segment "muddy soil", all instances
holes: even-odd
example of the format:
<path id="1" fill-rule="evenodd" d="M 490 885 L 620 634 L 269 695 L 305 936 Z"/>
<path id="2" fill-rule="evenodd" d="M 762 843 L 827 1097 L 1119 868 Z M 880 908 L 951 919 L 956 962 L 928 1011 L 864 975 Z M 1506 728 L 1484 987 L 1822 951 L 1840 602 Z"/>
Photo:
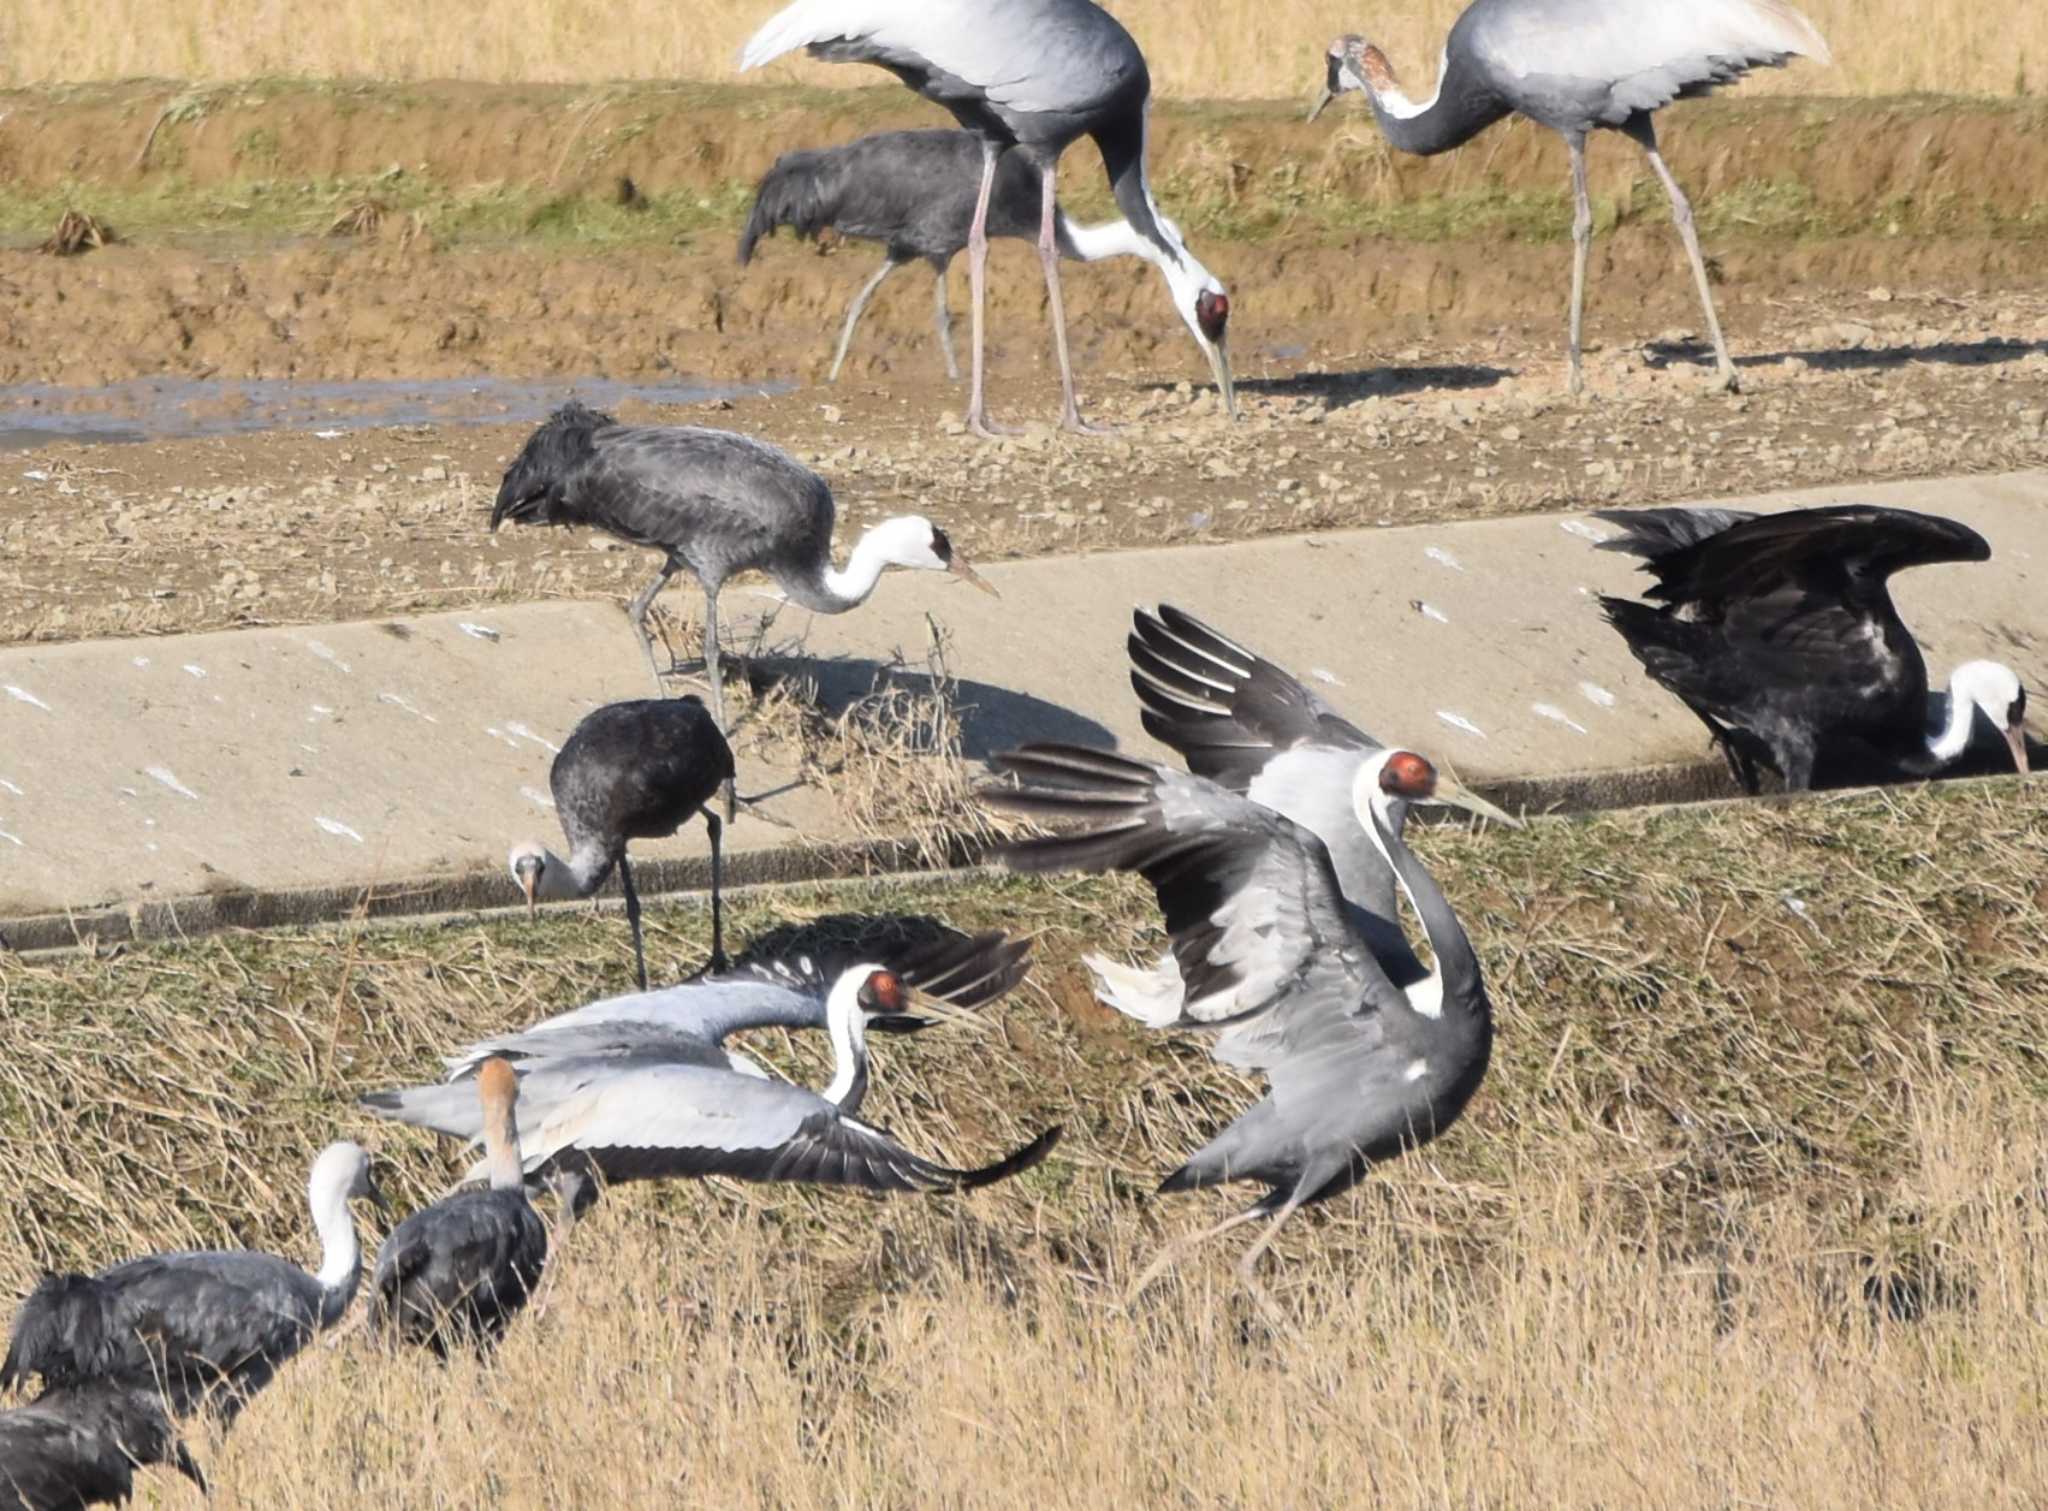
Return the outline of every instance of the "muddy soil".
<path id="1" fill-rule="evenodd" d="M 2048 112 L 1708 101 L 1684 116 L 1702 199 L 1747 163 L 1800 171 L 1867 221 L 1886 203 L 1994 205 L 1997 233 L 1712 236 L 1720 309 L 1744 372 L 1740 397 L 1709 391 L 1695 295 L 1668 223 L 1641 216 L 1601 225 L 1589 283 L 1589 398 L 1565 400 L 1561 344 L 1569 246 L 1541 238 L 1359 236 L 1311 215 L 1251 237 L 1291 174 L 1361 171 L 1359 195 L 1407 195 L 1434 173 L 1500 187 L 1562 175 L 1562 150 L 1533 133 L 1500 132 L 1484 153 L 1370 168 L 1366 127 L 1315 139 L 1278 107 L 1165 111 L 1156 155 L 1185 180 L 1214 155 L 1210 184 L 1243 182 L 1198 249 L 1233 290 L 1232 344 L 1246 419 L 1228 424 L 1155 273 L 1137 264 L 1073 268 L 1066 285 L 1085 402 L 1121 433 L 1082 441 L 1043 430 L 991 447 L 959 433 L 960 391 L 941 377 L 925 271 L 906 269 L 876 298 L 841 383 L 819 384 L 844 303 L 875 263 L 872 248 L 772 245 L 746 271 L 730 264 L 730 228 L 711 224 L 674 245 L 437 241 L 432 222 L 395 214 L 368 239 L 146 237 L 72 259 L 0 251 L 0 383 L 72 386 L 0 391 L 0 442 L 53 411 L 87 434 L 137 429 L 131 400 L 76 389 L 155 377 L 205 384 L 186 404 L 195 425 L 249 412 L 239 380 L 474 379 L 481 391 L 446 420 L 367 431 L 310 411 L 283 432 L 0 451 L 0 641 L 343 618 L 535 596 L 629 594 L 652 564 L 605 540 L 481 527 L 499 473 L 540 411 L 594 379 L 758 391 L 701 405 L 623 401 L 623 415 L 733 425 L 785 445 L 831 478 L 851 524 L 914 507 L 946 522 L 969 554 L 996 556 L 1707 496 L 1760 488 L 2048 465 L 2048 261 L 1996 156 L 2048 166 Z M 8 97 L 0 161 L 17 179 L 114 187 L 174 173 L 195 205 L 202 182 L 237 183 L 259 152 L 269 173 L 353 173 L 405 148 L 408 172 L 585 177 L 630 170 L 709 188 L 764 163 L 770 147 L 919 117 L 890 91 L 813 105 L 766 90 L 712 135 L 707 91 L 231 91 L 158 128 L 145 167 L 133 162 L 167 95 L 140 87 Z M 992 276 L 993 397 L 1000 415 L 1041 420 L 1056 411 L 1042 290 L 1028 249 L 1002 245 Z"/>

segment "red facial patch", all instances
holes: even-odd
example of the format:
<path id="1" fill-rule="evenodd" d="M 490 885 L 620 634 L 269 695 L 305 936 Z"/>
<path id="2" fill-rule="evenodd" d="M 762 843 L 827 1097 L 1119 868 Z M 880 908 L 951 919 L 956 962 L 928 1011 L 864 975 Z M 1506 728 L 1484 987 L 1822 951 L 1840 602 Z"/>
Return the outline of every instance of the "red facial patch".
<path id="1" fill-rule="evenodd" d="M 1222 341 L 1226 332 L 1230 309 L 1229 299 L 1224 293 L 1203 290 L 1197 297 L 1196 306 L 1197 322 L 1205 338 L 1214 345 Z"/>
<path id="2" fill-rule="evenodd" d="M 900 979 L 892 973 L 885 971 L 877 971 L 870 976 L 866 985 L 872 1011 L 883 1013 L 900 1013 L 903 1009 L 905 1000 L 904 991 Z"/>
<path id="3" fill-rule="evenodd" d="M 1416 801 L 1427 799 L 1434 793 L 1438 777 L 1433 767 L 1425 758 L 1408 751 L 1396 751 L 1388 759 L 1382 769 L 1380 780 L 1381 789 L 1390 795 Z"/>

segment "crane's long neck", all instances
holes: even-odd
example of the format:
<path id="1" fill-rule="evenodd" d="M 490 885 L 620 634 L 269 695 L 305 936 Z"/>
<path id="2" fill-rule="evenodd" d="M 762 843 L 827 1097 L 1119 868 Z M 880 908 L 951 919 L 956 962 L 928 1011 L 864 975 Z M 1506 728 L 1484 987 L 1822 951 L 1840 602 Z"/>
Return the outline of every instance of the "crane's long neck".
<path id="1" fill-rule="evenodd" d="M 816 613 L 840 613 L 859 606 L 872 593 L 884 570 L 892 564 L 893 537 L 886 522 L 863 533 L 853 548 L 843 570 L 827 564 L 815 582 L 797 576 L 782 584 L 791 598 Z"/>
<path id="2" fill-rule="evenodd" d="M 863 1100 L 868 1081 L 865 1047 L 865 1019 L 857 997 L 868 972 L 862 969 L 845 973 L 833 989 L 827 1004 L 827 1024 L 834 1050 L 836 1074 L 821 1095 L 847 1115 L 855 1113 Z"/>
<path id="3" fill-rule="evenodd" d="M 514 1101 L 508 1100 L 486 1109 L 483 1132 L 486 1155 L 485 1166 L 491 1188 L 496 1190 L 523 1189 L 524 1175 Z"/>
<path id="4" fill-rule="evenodd" d="M 1124 232 L 1133 243 L 1142 242 L 1146 251 L 1129 244 L 1124 248 L 1159 265 L 1171 260 L 1177 267 L 1185 260 L 1182 248 L 1161 227 L 1145 170 L 1146 118 L 1142 110 L 1123 122 L 1096 132 L 1095 139 L 1102 154 L 1114 198 L 1124 217 Z M 1092 228 L 1105 234 L 1111 227 Z"/>
<path id="5" fill-rule="evenodd" d="M 1957 676 L 1952 676 L 1948 690 L 1930 698 L 1935 727 L 1925 741 L 1928 756 L 1936 768 L 1944 767 L 1958 760 L 1968 748 L 1973 731 L 1976 708 L 1974 702 L 1958 684 Z"/>
<path id="6" fill-rule="evenodd" d="M 1389 143 L 1402 151 L 1427 156 L 1456 148 L 1510 112 L 1504 102 L 1470 78 L 1463 60 L 1454 63 L 1448 45 L 1440 62 L 1436 90 L 1427 101 L 1410 101 L 1381 57 L 1375 66 L 1369 61 L 1363 84 L 1368 101 Z"/>
<path id="7" fill-rule="evenodd" d="M 360 1278 L 361 1253 L 348 1203 L 354 1172 L 344 1170 L 341 1179 L 318 1180 L 309 1190 L 309 1204 L 322 1249 L 322 1263 L 315 1277 L 322 1290 L 322 1328 L 331 1326 L 346 1310 L 354 1296 Z"/>
<path id="8" fill-rule="evenodd" d="M 1479 963 L 1468 936 L 1436 881 L 1401 837 L 1401 826 L 1386 799 L 1377 796 L 1370 805 L 1372 819 L 1367 831 L 1390 866 L 1404 895 L 1421 922 L 1435 962 L 1428 978 L 1407 989 L 1411 1004 L 1424 1016 L 1437 1017 L 1447 1012 L 1489 1014 L 1490 1006 L 1484 992 Z"/>
<path id="9" fill-rule="evenodd" d="M 615 857 L 607 847 L 594 840 L 575 845 L 566 860 L 549 850 L 545 852 L 543 865 L 535 890 L 536 901 L 566 900 L 589 897 L 604 884 L 615 864 Z"/>
<path id="10" fill-rule="evenodd" d="M 1056 221 L 1056 238 L 1061 254 L 1071 259 L 1088 262 L 1121 256 L 1135 256 L 1158 265 L 1165 256 L 1161 248 L 1138 234 L 1127 219 L 1091 225 L 1073 223 L 1061 210 Z"/>

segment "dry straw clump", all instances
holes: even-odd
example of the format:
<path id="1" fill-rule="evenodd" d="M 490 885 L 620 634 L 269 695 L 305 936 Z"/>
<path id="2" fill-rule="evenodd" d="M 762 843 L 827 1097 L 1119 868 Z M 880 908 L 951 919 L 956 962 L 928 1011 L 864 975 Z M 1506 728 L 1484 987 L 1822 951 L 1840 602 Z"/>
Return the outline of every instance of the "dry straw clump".
<path id="1" fill-rule="evenodd" d="M 706 1184 L 622 1190 L 574 1234 L 553 1306 L 516 1326 L 493 1367 L 385 1358 L 353 1340 L 297 1363 L 206 1456 L 221 1504 L 688 1504 L 1341 1503 L 1636 1506 L 2032 1503 L 2048 1492 L 2048 1352 L 2038 1345 L 2048 1318 L 2048 789 L 2011 782 L 1534 825 L 1519 834 L 1432 830 L 1420 842 L 1480 943 L 1501 1018 L 1494 1070 L 1471 1113 L 1443 1139 L 1288 1230 L 1269 1274 L 1284 1314 L 1274 1327 L 1234 1295 L 1228 1241 L 1125 1310 L 1122 1292 L 1162 1239 L 1227 1212 L 1242 1193 L 1149 1202 L 1148 1188 L 1253 1093 L 1186 1040 L 1141 1034 L 1088 1000 L 1078 948 L 1156 949 L 1150 901 L 1127 883 L 996 878 L 893 889 L 805 889 L 739 900 L 733 926 L 743 938 L 877 906 L 1035 933 L 1039 967 L 982 1033 L 951 1026 L 880 1046 L 868 1113 L 922 1149 L 976 1159 L 1053 1120 L 1068 1132 L 1048 1166 L 968 1200 L 875 1202 L 838 1193 Z M 170 1243 L 248 1242 L 303 1255 L 311 1242 L 298 1188 L 311 1150 L 341 1131 L 377 1141 L 404 1206 L 449 1177 L 452 1153 L 353 1114 L 354 1091 L 428 1073 L 443 1046 L 617 989 L 628 968 L 612 927 L 577 918 L 237 939 L 0 967 L 0 1151 L 15 1197 L 0 1212 L 0 1286 L 19 1295 L 40 1263 L 87 1263 Z M 653 908 L 654 957 L 699 959 L 701 913 Z M 816 1034 L 753 1046 L 802 1079 L 823 1072 Z"/>
<path id="2" fill-rule="evenodd" d="M 684 15 L 662 0 L 620 0 L 602 7 L 453 0 L 429 7 L 374 0 L 354 7 L 253 6 L 233 0 L 112 0 L 87 28 L 58 0 L 17 0 L 0 11 L 0 85 L 146 77 L 213 80 L 274 76 L 608 83 L 619 80 L 730 81 L 741 44 L 777 8 L 776 0 L 707 0 Z M 1303 98 L 1322 77 L 1322 53 L 1333 36 L 1365 29 L 1385 49 L 1416 98 L 1429 95 L 1443 38 L 1465 0 L 1426 0 L 1411 6 L 1363 10 L 1352 0 L 1219 0 L 1195 10 L 1173 0 L 1113 0 L 1109 6 L 1146 50 L 1156 92 L 1167 98 Z M 2035 88 L 2048 50 L 2048 12 L 2039 6 L 1928 5 L 1922 0 L 1801 0 L 1840 61 L 1825 71 L 1808 64 L 1752 78 L 1745 90 L 1864 95 L 1927 91 L 2009 95 Z M 876 84 L 875 70 L 797 62 L 764 69 L 765 77 L 841 87 Z"/>

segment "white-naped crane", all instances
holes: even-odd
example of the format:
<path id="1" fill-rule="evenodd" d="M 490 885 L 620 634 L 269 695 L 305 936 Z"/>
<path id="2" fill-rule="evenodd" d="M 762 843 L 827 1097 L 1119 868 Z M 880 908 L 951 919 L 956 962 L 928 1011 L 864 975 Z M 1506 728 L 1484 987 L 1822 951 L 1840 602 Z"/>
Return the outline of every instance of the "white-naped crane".
<path id="1" fill-rule="evenodd" d="M 1887 591 L 1891 574 L 1916 565 L 1988 560 L 1991 547 L 1979 533 L 1955 521 L 1902 509 L 1851 504 L 1760 515 L 1727 509 L 1675 508 L 1596 511 L 1623 532 L 1599 547 L 1636 555 L 1656 581 L 1646 603 L 1603 595 L 1600 607 L 1653 680 L 1678 697 L 1705 724 L 1743 790 L 1758 792 L 1760 767 L 1777 771 L 1788 789 L 1920 778 L 1950 767 L 1969 751 L 1980 720 L 2005 741 L 2015 768 L 2027 772 L 2026 693 L 2016 672 L 2002 664 L 1975 659 L 1954 668 L 1946 692 L 1930 695 L 1924 658 Z"/>
<path id="2" fill-rule="evenodd" d="M 68 1511 L 72 1508 L 128 1502 L 133 1494 L 136 1468 L 168 1463 L 206 1495 L 207 1481 L 167 1414 L 156 1389 L 99 1381 L 49 1389 L 29 1404 L 0 1412 L 0 1511 Z"/>
<path id="3" fill-rule="evenodd" d="M 760 181 L 737 248 L 740 265 L 748 264 L 760 239 L 787 225 L 801 239 L 816 239 L 822 232 L 884 244 L 884 261 L 856 294 L 847 311 L 827 380 L 836 382 L 863 310 L 886 277 L 908 261 L 925 260 L 935 272 L 933 319 L 948 378 L 958 381 L 946 279 L 952 259 L 968 245 L 984 165 L 981 141 L 971 132 L 954 129 L 919 129 L 878 132 L 835 147 L 792 151 L 779 157 Z M 1206 355 L 1210 344 L 1197 321 L 1198 290 L 1215 282 L 1190 253 L 1177 261 L 1122 219 L 1084 226 L 1054 206 L 1054 242 L 1060 257 L 1084 263 L 1130 255 L 1159 268 L 1179 315 Z M 998 161 L 984 231 L 990 239 L 1034 239 L 1039 233 L 1041 188 L 1037 168 L 1022 152 L 1006 151 Z"/>
<path id="4" fill-rule="evenodd" d="M 1124 26 L 1091 0 L 796 0 L 767 21 L 743 48 L 739 67 L 749 70 L 800 48 L 825 61 L 870 63 L 884 68 L 911 89 L 949 111 L 982 144 L 982 171 L 968 242 L 972 304 L 971 393 L 966 423 L 979 436 L 995 434 L 984 400 L 987 229 L 999 158 L 1013 148 L 1039 171 L 1038 242 L 1062 382 L 1062 425 L 1071 430 L 1093 430 L 1080 415 L 1067 341 L 1056 240 L 1056 165 L 1065 149 L 1085 134 L 1100 151 L 1118 209 L 1135 232 L 1155 247 L 1183 316 L 1208 356 L 1226 409 L 1237 414 L 1228 358 L 1229 298 L 1221 285 L 1196 265 L 1173 223 L 1161 216 L 1147 182 L 1145 159 L 1151 84 L 1144 56 Z"/>
<path id="5" fill-rule="evenodd" d="M 1156 614 L 1135 609 L 1127 650 L 1144 730 L 1183 758 L 1190 770 L 1283 815 L 1314 834 L 1328 851 L 1352 922 L 1397 987 L 1426 975 L 1399 922 L 1396 873 L 1357 814 L 1353 793 L 1358 770 L 1384 746 L 1285 670 L 1180 608 L 1161 603 Z M 1181 1017 L 1179 970 L 1170 952 L 1148 968 L 1134 969 L 1095 955 L 1086 957 L 1104 1001 L 1142 1019 Z M 1512 826 L 1517 822 L 1494 805 L 1456 784 L 1441 784 L 1426 802 L 1458 808 Z"/>
<path id="6" fill-rule="evenodd" d="M 1198 776 L 1083 747 L 1037 744 L 998 757 L 990 764 L 1019 785 L 985 789 L 986 801 L 1038 818 L 1082 825 L 1077 830 L 1008 844 L 1001 858 L 1018 872 L 1135 871 L 1153 884 L 1186 992 L 1180 1018 L 1147 1025 L 1211 1030 L 1216 1060 L 1267 1076 L 1269 1093 L 1160 1184 L 1161 1193 L 1247 1180 L 1270 1188 L 1254 1206 L 1162 1253 L 1131 1290 L 1135 1297 L 1181 1248 L 1264 1216 L 1273 1220 L 1240 1261 L 1241 1280 L 1262 1299 L 1254 1265 L 1292 1212 L 1352 1187 L 1370 1168 L 1435 1138 L 1463 1112 L 1486 1074 L 1493 1034 L 1492 1013 L 1477 955 L 1442 891 L 1400 837 L 1405 806 L 1441 796 L 1454 784 L 1412 751 L 1380 750 L 1361 763 L 1351 784 L 1354 809 L 1421 921 L 1435 964 L 1422 979 L 1398 986 L 1380 965 L 1341 894 L 1328 850 L 1311 832 L 1274 811 Z"/>
<path id="7" fill-rule="evenodd" d="M 899 950 L 877 949 L 873 960 L 846 965 L 810 953 L 758 962 L 661 991 L 604 999 L 513 1033 L 478 1041 L 446 1059 L 448 1081 L 368 1094 L 360 1100 L 372 1112 L 473 1142 L 483 1131 L 472 1080 L 485 1060 L 502 1055 L 520 1078 L 516 1128 L 529 1178 L 547 1173 L 550 1161 L 562 1162 L 572 1212 L 595 1194 L 578 1179 L 592 1169 L 612 1180 L 721 1173 L 756 1179 L 818 1180 L 904 1190 L 983 1182 L 984 1172 L 946 1171 L 895 1146 L 873 1144 L 874 1129 L 834 1119 L 856 1111 L 867 1084 L 865 1034 L 870 1028 L 901 1033 L 925 1027 L 932 1013 L 976 1010 L 1008 993 L 1028 972 L 1029 943 L 994 932 L 971 936 L 943 929 Z M 837 1074 L 823 1097 L 776 1080 L 764 1066 L 726 1041 L 737 1032 L 764 1027 L 825 1028 L 833 1037 Z M 709 1151 L 691 1140 L 722 1138 L 729 1147 Z M 984 1178 L 997 1180 L 1014 1169 L 1001 1161 Z M 771 1167 L 820 1173 L 752 1174 Z M 635 1129 L 628 1112 L 645 1114 L 645 1129 Z M 820 1100 L 837 1109 L 833 1118 L 820 1113 Z"/>
<path id="8" fill-rule="evenodd" d="M 0 1363 L 0 1389 L 39 1375 L 49 1388 L 104 1381 L 161 1392 L 170 1411 L 179 1417 L 205 1403 L 229 1421 L 299 1351 L 340 1319 L 356 1293 L 363 1264 L 348 1203 L 360 1196 L 385 1204 L 371 1176 L 369 1156 L 357 1144 L 333 1142 L 315 1160 L 308 1183 L 309 1204 L 322 1247 L 321 1268 L 311 1274 L 279 1256 L 247 1250 L 173 1252 L 139 1257 L 92 1274 L 54 1274 L 44 1277 L 18 1312 L 4 1363 Z"/>
<path id="9" fill-rule="evenodd" d="M 889 567 L 945 571 L 994 594 L 953 547 L 944 530 L 919 514 L 891 517 L 864 531 L 841 570 L 830 559 L 836 505 L 826 481 L 775 447 L 741 434 L 697 427 L 621 425 L 610 416 L 571 401 L 536 429 L 503 477 L 490 522 L 493 532 L 503 523 L 591 527 L 664 554 L 663 566 L 627 609 L 660 696 L 664 686 L 645 619 L 654 598 L 674 573 L 687 567 L 707 594 L 703 647 L 710 706 L 719 730 L 730 729 L 723 705 L 717 609 L 720 591 L 731 577 L 753 569 L 771 577 L 786 596 L 814 612 L 837 614 L 860 606 Z"/>
<path id="10" fill-rule="evenodd" d="M 734 756 L 718 724 L 696 697 L 623 701 L 602 706 L 581 719 L 550 765 L 550 790 L 571 853 L 565 860 L 537 841 L 522 841 L 511 849 L 507 862 L 532 911 L 540 901 L 590 897 L 617 868 L 625 900 L 640 990 L 648 988 L 640 906 L 627 851 L 630 841 L 671 837 L 693 814 L 704 817 L 711 853 L 712 971 L 724 969 L 721 882 L 721 820 L 707 805 L 722 785 L 729 789 L 735 773 Z"/>
<path id="11" fill-rule="evenodd" d="M 1653 115 L 1665 106 L 1738 80 L 1755 67 L 1782 67 L 1796 55 L 1826 66 L 1831 60 L 1827 44 L 1809 20 L 1785 0 L 1473 0 L 1454 22 L 1443 48 L 1435 93 L 1421 102 L 1404 93 L 1385 54 L 1359 35 L 1340 36 L 1328 49 L 1326 81 L 1309 120 L 1344 90 L 1362 91 L 1391 146 L 1427 156 L 1456 148 L 1511 113 L 1523 116 L 1562 135 L 1571 156 L 1574 251 L 1569 320 L 1569 390 L 1582 391 L 1581 338 L 1586 266 L 1593 219 L 1587 184 L 1585 149 L 1588 134 L 1601 128 L 1620 132 L 1641 146 L 1667 195 L 1701 299 L 1722 385 L 1733 391 L 1739 379 L 1721 331 L 1689 201 L 1659 151 Z"/>
<path id="12" fill-rule="evenodd" d="M 426 1346 L 445 1357 L 454 1346 L 486 1348 L 495 1343 L 533 1294 L 543 1272 L 548 1252 L 547 1230 L 527 1197 L 515 1115 L 519 1082 L 507 1060 L 491 1056 L 479 1067 L 473 1084 L 480 1113 L 488 1184 L 484 1188 L 459 1191 L 407 1216 L 385 1240 L 373 1272 L 368 1301 L 372 1328 Z"/>

